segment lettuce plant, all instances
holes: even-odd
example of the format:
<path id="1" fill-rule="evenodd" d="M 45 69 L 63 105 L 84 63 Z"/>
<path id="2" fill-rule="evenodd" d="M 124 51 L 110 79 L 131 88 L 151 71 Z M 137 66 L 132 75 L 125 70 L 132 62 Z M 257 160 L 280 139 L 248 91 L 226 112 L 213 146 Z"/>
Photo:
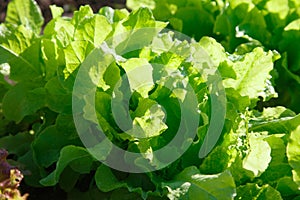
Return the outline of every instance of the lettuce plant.
<path id="1" fill-rule="evenodd" d="M 24 178 L 25 184 L 32 187 L 59 187 L 65 191 L 69 199 L 257 199 L 298 199 L 300 195 L 299 189 L 300 165 L 299 152 L 300 116 L 294 111 L 279 104 L 272 107 L 263 107 L 259 104 L 281 95 L 276 92 L 274 78 L 287 75 L 277 72 L 278 63 L 290 64 L 286 50 L 273 50 L 272 41 L 264 40 L 272 40 L 269 34 L 254 35 L 245 32 L 252 23 L 240 23 L 251 19 L 247 13 L 260 12 L 249 3 L 241 5 L 234 1 L 193 2 L 183 1 L 173 4 L 168 1 L 145 1 L 148 7 L 141 7 L 138 2 L 132 0 L 127 2 L 133 12 L 105 7 L 94 13 L 89 6 L 83 6 L 70 17 L 63 16 L 63 8 L 51 6 L 53 19 L 43 27 L 43 19 L 38 6 L 33 0 L 12 0 L 8 7 L 6 21 L 0 25 L 1 103 L 0 146 L 8 150 L 23 169 L 29 172 Z M 262 1 L 257 7 L 270 6 L 262 14 L 266 19 L 272 16 L 273 1 Z M 197 22 L 190 21 L 195 14 L 205 28 L 195 33 Z M 296 19 L 296 5 L 290 4 L 291 8 L 288 13 Z M 230 9 L 247 9 L 241 17 Z M 296 22 L 288 26 L 292 30 L 298 27 Z M 186 35 L 166 28 L 173 28 L 191 36 Z M 224 18 L 233 23 L 221 23 Z M 238 38 L 238 33 L 245 31 L 244 35 Z M 292 73 L 293 80 L 300 77 Z M 232 35 L 237 26 L 239 31 Z"/>

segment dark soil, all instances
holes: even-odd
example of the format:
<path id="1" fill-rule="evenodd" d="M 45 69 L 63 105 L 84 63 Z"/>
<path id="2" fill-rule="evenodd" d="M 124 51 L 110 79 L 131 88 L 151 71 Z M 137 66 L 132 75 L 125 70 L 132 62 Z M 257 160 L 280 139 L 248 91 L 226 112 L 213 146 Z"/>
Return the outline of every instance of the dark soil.
<path id="1" fill-rule="evenodd" d="M 29 194 L 27 200 L 66 200 L 67 198 L 67 193 L 66 193 L 61 189 L 58 187 L 50 187 L 36 188 L 30 187 L 25 184 L 21 184 L 21 187 L 20 187 L 22 195 L 26 194 L 25 193 Z"/>
<path id="2" fill-rule="evenodd" d="M 81 5 L 87 5 L 87 4 L 91 6 L 94 12 L 97 12 L 101 7 L 105 6 L 109 6 L 115 8 L 124 8 L 126 0 L 36 0 L 36 1 L 40 7 L 43 15 L 45 19 L 45 23 L 46 23 L 51 20 L 52 16 L 50 11 L 49 6 L 54 4 L 58 6 L 63 7 L 65 11 L 64 15 L 68 15 L 68 16 L 72 15 L 73 11 L 78 9 Z M 0 0 L 0 22 L 3 22 L 5 19 L 5 14 L 7 9 L 7 5 L 9 1 L 10 0 Z"/>

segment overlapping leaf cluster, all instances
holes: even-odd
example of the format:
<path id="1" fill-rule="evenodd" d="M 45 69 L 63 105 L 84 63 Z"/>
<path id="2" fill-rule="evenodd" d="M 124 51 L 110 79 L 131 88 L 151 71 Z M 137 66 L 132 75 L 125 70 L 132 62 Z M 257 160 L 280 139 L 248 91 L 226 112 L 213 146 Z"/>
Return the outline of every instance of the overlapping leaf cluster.
<path id="1" fill-rule="evenodd" d="M 300 116 L 291 110 L 296 111 L 298 80 L 299 54 L 299 10 L 296 1 L 200 1 L 130 1 L 126 4 L 135 11 L 117 10 L 106 7 L 94 14 L 89 6 L 83 6 L 70 18 L 62 16 L 63 8 L 51 7 L 53 18 L 42 30 L 43 21 L 39 8 L 33 0 L 13 0 L 9 5 L 5 23 L 0 25 L 1 102 L 0 145 L 9 151 L 30 175 L 25 176 L 25 184 L 34 187 L 53 186 L 57 185 L 67 192 L 70 199 L 200 199 L 300 199 L 300 158 Z M 153 152 L 168 144 L 176 132 L 181 118 L 180 103 L 189 100 L 185 94 L 188 89 L 185 85 L 189 83 L 197 97 L 196 112 L 200 113 L 196 137 L 184 144 L 190 146 L 182 156 L 169 166 L 157 171 L 141 174 L 121 172 L 102 164 L 90 154 L 79 138 L 73 120 L 73 115 L 80 115 L 88 122 L 93 122 L 93 104 L 88 93 L 83 93 L 80 89 L 73 93 L 74 82 L 80 66 L 86 62 L 96 66 L 82 82 L 82 87 L 92 82 L 97 88 L 95 96 L 97 121 L 109 139 L 124 150 L 147 153 L 144 160 L 159 168 L 164 165 L 164 157 L 153 157 Z M 129 111 L 133 124 L 126 129 L 128 133 L 137 123 L 140 128 L 138 132 L 144 139 L 127 133 L 118 127 L 112 113 L 111 101 L 126 88 L 130 88 Z M 213 150 L 203 158 L 199 158 L 199 152 L 215 114 L 220 114 L 225 121 L 221 136 Z M 262 108 L 256 103 L 276 98 L 275 83 L 279 96 L 283 95 L 282 88 L 291 83 L 289 101 L 282 101 L 290 110 L 277 103 L 275 107 Z M 221 104 L 226 105 L 226 113 L 212 113 L 212 95 L 222 95 L 211 88 L 227 92 Z M 195 38 L 195 40 L 178 40 L 172 32 L 159 32 L 167 25 Z M 88 56 L 96 50 L 109 55 L 105 61 L 109 66 L 95 64 Z M 77 113 L 72 110 L 72 98 L 78 98 L 84 109 Z M 209 86 L 218 74 L 222 77 L 222 86 Z M 114 38 L 108 48 L 99 48 L 106 39 Z M 88 132 L 98 127 L 83 123 L 82 127 Z M 110 152 L 110 146 L 100 152 L 103 160 Z M 146 73 L 129 73 L 134 69 L 141 66 Z M 182 91 L 176 93 L 167 88 L 180 85 Z M 148 87 L 139 87 L 139 81 L 151 83 Z M 141 28 L 152 28 L 145 34 L 140 35 Z M 124 48 L 138 47 L 140 48 L 124 53 Z M 128 81 L 118 82 L 125 73 Z M 135 164 L 141 161 L 126 160 Z M 190 113 L 195 112 L 190 104 Z M 142 4 L 150 8 L 140 8 Z"/>
<path id="2" fill-rule="evenodd" d="M 151 8 L 156 19 L 169 22 L 169 27 L 193 37 L 199 39 L 203 36 L 210 36 L 215 38 L 225 47 L 226 51 L 231 52 L 237 51 L 237 53 L 247 52 L 258 46 L 262 46 L 268 49 L 277 50 L 281 55 L 281 60 L 275 63 L 276 72 L 273 76 L 277 92 L 281 95 L 277 98 L 263 105 L 283 105 L 299 113 L 298 99 L 300 88 L 299 75 L 299 57 L 300 53 L 299 36 L 299 22 L 300 13 L 299 9 L 300 5 L 299 1 L 295 0 L 241 0 L 212 0 L 214 1 L 205 0 L 200 2 L 192 0 L 180 0 L 176 1 L 168 0 L 148 0 L 144 1 L 132 0 L 127 0 L 127 6 L 132 9 L 136 9 L 143 5 Z"/>

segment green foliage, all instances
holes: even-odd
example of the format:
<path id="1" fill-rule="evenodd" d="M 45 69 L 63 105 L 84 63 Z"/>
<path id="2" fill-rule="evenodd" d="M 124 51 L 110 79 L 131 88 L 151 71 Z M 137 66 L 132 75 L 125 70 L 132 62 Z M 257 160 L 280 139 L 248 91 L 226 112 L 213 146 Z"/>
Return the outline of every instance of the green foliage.
<path id="1" fill-rule="evenodd" d="M 182 0 L 178 1 L 164 0 L 150 0 L 146 1 L 132 0 L 127 0 L 127 6 L 134 10 L 143 5 L 147 6 L 151 8 L 156 19 L 169 22 L 169 28 L 175 29 L 199 40 L 203 36 L 211 36 L 217 39 L 224 47 L 229 52 L 235 52 L 240 53 L 252 51 L 256 46 L 262 46 L 271 50 L 275 50 L 281 54 L 281 59 L 275 63 L 275 70 L 280 76 L 273 75 L 272 82 L 275 83 L 276 89 L 279 94 L 279 98 L 274 99 L 270 102 L 264 103 L 267 105 L 283 105 L 297 112 L 300 112 L 298 97 L 300 89 L 299 70 L 300 41 L 299 28 L 299 20 L 300 16 L 299 7 L 299 1 L 295 0 L 260 0 L 256 1 L 252 0 L 247 1 L 231 0 L 203 0 L 200 2 L 192 0 Z"/>
<path id="2" fill-rule="evenodd" d="M 299 113 L 300 69 L 299 3 L 295 0 L 224 1 L 164 0 L 128 0 L 127 5 L 133 12 L 105 7 L 94 14 L 89 6 L 82 6 L 71 18 L 62 16 L 64 9 L 51 5 L 53 19 L 43 27 L 43 19 L 39 8 L 33 0 L 12 0 L 8 7 L 6 21 L 0 25 L 0 109 L 0 146 L 8 150 L 25 175 L 24 180 L 27 185 L 34 187 L 58 186 L 68 193 L 68 199 L 275 199 L 298 199 L 300 195 L 299 187 L 300 181 L 300 117 Z M 112 167 L 107 166 L 105 162 L 114 151 L 114 145 L 128 153 L 121 154 L 120 165 L 130 164 L 155 170 L 144 173 L 123 172 Z M 170 144 L 178 131 L 178 146 L 169 146 L 165 152 L 160 154 L 155 152 Z M 177 30 L 192 37 L 176 38 L 180 34 L 170 31 L 161 31 L 166 27 Z M 140 153 L 141 157 L 130 157 L 131 153 Z M 104 135 L 92 134 L 102 129 Z M 82 190 L 81 185 L 86 185 L 87 190 Z M 220 137 L 215 136 L 220 131 Z"/>

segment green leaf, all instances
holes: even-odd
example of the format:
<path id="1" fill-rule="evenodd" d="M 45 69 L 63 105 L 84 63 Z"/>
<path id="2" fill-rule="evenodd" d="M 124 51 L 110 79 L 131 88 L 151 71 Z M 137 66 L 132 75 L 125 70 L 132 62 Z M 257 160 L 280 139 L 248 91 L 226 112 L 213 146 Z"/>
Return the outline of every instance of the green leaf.
<path id="1" fill-rule="evenodd" d="M 60 79 L 56 76 L 52 78 L 46 83 L 45 87 L 47 95 L 46 102 L 47 102 L 47 106 L 52 110 L 59 113 L 69 113 L 71 112 L 72 100 L 72 94 L 66 89 L 63 86 L 59 80 Z"/>
<path id="2" fill-rule="evenodd" d="M 78 138 L 70 138 L 68 133 L 58 131 L 55 125 L 51 125 L 53 126 L 49 126 L 40 133 L 33 143 L 32 146 L 37 164 L 43 167 L 48 167 L 59 159 L 61 149 L 67 145 L 81 145 L 81 143 Z M 43 156 L 46 155 L 48 156 Z"/>
<path id="3" fill-rule="evenodd" d="M 67 166 L 63 171 L 60 176 L 59 185 L 64 191 L 69 192 L 74 188 L 80 176 L 80 173 L 74 171 L 71 167 Z"/>
<path id="4" fill-rule="evenodd" d="M 142 97 L 146 97 L 148 96 L 148 92 L 153 88 L 154 84 L 152 76 L 152 70 L 153 72 L 152 66 L 148 63 L 149 62 L 145 59 L 132 58 L 121 64 L 121 65 L 124 69 L 128 78 L 129 83 L 131 91 L 135 91 L 139 92 L 142 96 Z"/>
<path id="5" fill-rule="evenodd" d="M 134 197 L 142 199 L 152 199 L 151 196 L 157 196 L 160 194 L 158 191 L 154 191 L 155 187 L 149 178 L 146 174 L 128 174 L 121 172 L 116 171 L 111 169 L 105 165 L 100 165 L 97 170 L 95 176 L 96 184 L 100 191 L 107 192 L 111 192 L 111 199 L 124 199 L 123 193 L 125 195 L 125 199 L 130 199 Z"/>
<path id="6" fill-rule="evenodd" d="M 52 186 L 58 183 L 61 174 L 66 167 L 69 166 L 76 172 L 83 173 L 81 174 L 88 173 L 89 173 L 94 160 L 85 148 L 73 146 L 72 144 L 61 149 L 59 158 L 56 164 L 56 169 L 50 174 L 46 177 L 44 178 L 40 181 L 42 185 L 47 186 Z"/>
<path id="7" fill-rule="evenodd" d="M 34 0 L 12 0 L 8 5 L 6 17 L 5 22 L 17 25 L 24 25 L 27 29 L 31 30 L 37 34 L 39 34 L 41 30 L 41 28 L 44 22 L 41 11 L 37 4 Z"/>
<path id="8" fill-rule="evenodd" d="M 230 160 L 230 156 L 228 151 L 228 147 L 219 145 L 221 146 L 219 146 L 215 147 L 212 151 L 204 160 L 200 166 L 200 170 L 202 173 L 209 174 L 215 174 L 223 172 L 228 166 Z"/>
<path id="9" fill-rule="evenodd" d="M 108 192 L 122 187 L 126 187 L 126 183 L 122 181 L 118 180 L 112 172 L 110 168 L 103 164 L 99 166 L 96 172 L 95 177 L 96 184 L 99 189 L 104 192 Z"/>
<path id="10" fill-rule="evenodd" d="M 116 52 L 120 55 L 125 54 L 134 50 L 141 49 L 146 46 L 150 44 L 152 40 L 158 33 L 160 31 L 166 26 L 166 23 L 160 22 L 155 20 L 151 11 L 147 8 L 142 8 L 131 13 L 128 17 L 121 21 L 116 26 L 113 36 L 113 41 L 108 41 L 112 42 Z"/>
<path id="11" fill-rule="evenodd" d="M 65 59 L 66 65 L 62 72 L 63 74 L 63 78 L 66 79 L 70 76 L 75 76 L 73 73 L 85 59 L 94 48 L 95 48 L 90 42 L 86 41 L 74 41 L 64 49 Z"/>
<path id="12" fill-rule="evenodd" d="M 132 12 L 128 17 L 122 24 L 124 24 L 122 25 L 131 29 L 137 29 L 147 27 L 155 27 L 156 23 L 155 19 L 153 17 L 152 13 L 149 8 L 143 7 L 145 8 L 141 8 L 136 11 Z"/>
<path id="13" fill-rule="evenodd" d="M 28 30 L 22 25 L 21 25 L 17 27 L 13 26 L 10 24 L 1 24 L 0 27 L 1 33 L 0 37 L 0 41 L 1 45 L 6 48 L 18 55 L 27 49 L 32 43 L 36 38 L 35 37 L 32 31 Z"/>
<path id="14" fill-rule="evenodd" d="M 236 111 L 240 112 L 244 112 L 251 104 L 250 98 L 247 96 L 241 96 L 241 94 L 239 92 L 232 88 L 226 88 L 226 92 L 227 104 L 228 110 L 227 108 L 227 118 L 232 118 L 233 120 L 238 116 L 233 115 L 233 109 L 236 113 Z M 230 110 L 229 108 L 233 107 Z"/>
<path id="15" fill-rule="evenodd" d="M 299 74 L 300 67 L 299 66 L 300 60 L 297 55 L 299 55 L 300 51 L 299 45 L 300 43 L 300 32 L 299 34 L 300 26 L 300 19 L 296 19 L 290 23 L 284 28 L 284 32 L 282 33 L 282 37 L 283 37 L 279 44 L 279 49 L 283 52 L 287 51 L 288 67 L 286 67 L 294 73 L 296 72 L 298 76 Z"/>
<path id="16" fill-rule="evenodd" d="M 34 137 L 28 133 L 24 132 L 25 133 L 19 133 L 16 135 L 10 135 L 3 137 L 0 138 L 0 146 L 8 151 L 12 154 L 16 154 L 18 156 L 22 156 L 27 153 L 30 149 L 31 142 L 32 142 Z"/>
<path id="17" fill-rule="evenodd" d="M 113 135 L 111 134 L 116 134 L 116 131 L 114 129 L 114 124 L 112 120 L 111 105 L 111 96 L 106 93 L 102 92 L 97 92 L 97 93 L 93 95 L 96 95 L 95 99 L 93 99 L 92 95 L 88 94 L 88 95 L 84 97 L 85 104 L 83 108 L 83 116 L 85 119 L 90 121 L 100 126 L 102 131 L 107 134 L 109 138 Z"/>
<path id="18" fill-rule="evenodd" d="M 109 87 L 115 85 L 117 80 L 119 80 L 120 75 L 120 71 L 116 65 L 115 67 L 115 62 L 116 58 L 113 56 L 118 56 L 111 52 L 111 48 L 101 46 L 101 48 L 97 48 L 93 50 L 80 66 L 79 74 L 77 75 L 75 85 L 73 89 L 73 82 L 70 89 L 74 93 L 72 94 L 81 98 L 89 95 L 90 100 L 94 98 L 95 91 L 93 90 L 97 87 L 105 91 L 110 89 L 111 93 L 114 88 Z M 111 69 L 114 69 L 115 73 L 113 73 L 112 78 L 108 77 L 108 75 L 112 74 Z M 63 71 L 69 71 L 67 68 Z M 72 59 L 69 60 L 72 62 Z M 65 73 L 64 77 L 67 74 Z"/>
<path id="19" fill-rule="evenodd" d="M 27 48 L 28 52 L 23 55 L 22 54 L 18 56 L 18 55 L 11 51 L 1 45 L 0 46 L 0 63 L 9 63 L 10 69 L 10 79 L 17 81 L 25 81 L 29 79 L 36 79 L 41 76 L 41 74 L 39 66 L 33 65 L 32 65 L 28 59 L 27 54 L 32 50 Z"/>
<path id="20" fill-rule="evenodd" d="M 67 46 L 73 41 L 74 35 L 74 31 L 75 27 L 74 26 L 70 21 L 70 19 L 66 18 L 60 18 L 60 17 L 52 20 L 45 26 L 44 31 L 44 38 L 53 39 L 59 47 L 63 47 L 63 48 Z"/>
<path id="21" fill-rule="evenodd" d="M 59 7 L 55 5 L 50 5 L 50 8 L 52 16 L 53 19 L 61 17 L 64 11 L 63 8 Z"/>
<path id="22" fill-rule="evenodd" d="M 110 33 L 112 29 L 112 28 L 107 19 L 104 17 L 100 15 L 94 15 L 94 16 L 85 20 L 79 24 L 76 28 L 74 35 L 74 39 L 77 40 L 86 40 L 90 42 L 96 46 L 97 48 L 103 42 Z"/>
<path id="23" fill-rule="evenodd" d="M 130 130 L 126 131 L 126 133 L 132 136 L 136 136 L 138 138 L 148 138 L 152 137 L 157 136 L 164 132 L 168 127 L 164 122 L 166 115 L 162 109 L 160 105 L 159 105 L 154 101 L 148 99 L 143 101 L 143 100 L 139 102 L 139 106 L 137 108 L 135 112 L 135 117 L 133 120 L 133 128 Z"/>
<path id="24" fill-rule="evenodd" d="M 18 161 L 24 168 L 24 170 L 30 175 L 25 176 L 24 179 L 26 185 L 34 187 L 41 187 L 41 184 L 38 182 L 40 181 L 42 177 L 46 172 L 37 165 L 34 159 L 34 154 L 32 149 L 30 149 L 27 153 L 19 158 Z"/>
<path id="25" fill-rule="evenodd" d="M 71 139 L 77 138 L 78 136 L 78 134 L 77 134 L 73 119 L 73 115 L 71 114 L 64 114 L 62 113 L 58 115 L 56 119 L 56 129 L 61 132 L 65 132 L 69 137 Z"/>
<path id="26" fill-rule="evenodd" d="M 251 131 L 256 131 L 254 132 L 263 131 L 267 131 L 272 134 L 279 133 L 288 133 L 292 130 L 296 129 L 300 122 L 300 115 L 296 115 L 298 116 L 290 116 L 284 117 L 277 119 L 267 120 L 261 121 L 262 120 L 255 121 L 254 119 L 251 123 L 250 127 L 249 127 Z"/>
<path id="27" fill-rule="evenodd" d="M 266 95 L 265 90 L 267 82 L 271 77 L 270 72 L 273 68 L 273 62 L 272 57 L 273 55 L 271 51 L 265 53 L 262 48 L 256 48 L 252 52 L 247 54 L 241 58 L 240 58 L 233 64 L 233 68 L 236 74 L 236 80 L 228 79 L 224 80 L 224 86 L 228 88 L 231 87 L 238 91 L 242 96 L 248 96 L 252 100 L 258 100 L 257 97 L 262 96 L 263 98 L 267 98 L 271 97 Z M 261 73 L 257 73 L 258 70 Z"/>
<path id="28" fill-rule="evenodd" d="M 225 199 L 233 199 L 235 195 L 235 184 L 233 179 L 229 171 L 226 171 L 222 173 L 213 175 L 204 175 L 200 174 L 198 169 L 193 166 L 186 168 L 180 173 L 171 181 L 163 184 L 168 190 L 168 197 L 171 199 L 196 199 L 200 197 L 203 199 L 216 199 L 220 200 Z"/>
<path id="29" fill-rule="evenodd" d="M 235 69 L 232 62 L 228 58 L 228 54 L 226 54 L 224 47 L 213 38 L 203 36 L 199 42 L 200 45 L 203 49 L 208 55 L 210 59 L 210 62 L 212 62 L 214 66 L 219 67 L 218 69 L 222 76 L 222 78 L 228 78 L 237 79 Z"/>
<path id="30" fill-rule="evenodd" d="M 291 132 L 288 144 L 287 145 L 287 155 L 290 166 L 294 169 L 292 171 L 293 175 L 293 179 L 300 187 L 300 153 L 299 155 L 300 149 L 300 126 L 298 126 L 297 129 Z"/>
<path id="31" fill-rule="evenodd" d="M 293 21 L 287 25 L 284 29 L 285 31 L 298 30 L 300 29 L 300 19 L 297 19 Z"/>
<path id="32" fill-rule="evenodd" d="M 38 110 L 45 106 L 46 94 L 46 90 L 42 87 L 41 83 L 29 82 L 20 82 L 9 90 L 6 94 L 3 99 L 3 112 L 5 116 L 9 119 L 16 121 L 17 123 L 21 121 L 24 117 L 35 113 Z"/>
<path id="33" fill-rule="evenodd" d="M 218 3 L 214 3 L 207 1 L 198 2 L 193 0 L 177 1 L 159 0 L 143 1 L 131 0 L 126 2 L 126 5 L 131 9 L 136 10 L 140 8 L 146 7 L 152 9 L 154 15 L 157 20 L 170 22 L 170 27 L 185 34 L 195 38 L 198 41 L 202 36 L 211 35 L 213 27 L 214 21 L 214 16 L 219 10 L 222 4 L 220 1 Z M 194 27 L 200 27 L 198 30 L 194 29 Z"/>
<path id="34" fill-rule="evenodd" d="M 254 134 L 256 133 L 248 133 L 250 134 L 249 139 L 250 151 L 243 161 L 243 166 L 244 168 L 253 172 L 255 176 L 259 175 L 267 169 L 269 164 L 271 160 L 271 149 L 268 143 L 269 142 L 264 141 L 264 136 L 258 136 Z"/>
<path id="35" fill-rule="evenodd" d="M 194 6 L 189 6 L 183 7 L 177 10 L 176 14 L 174 15 L 175 19 L 180 19 L 182 22 L 182 30 L 179 30 L 183 32 L 183 33 L 195 38 L 197 40 L 204 36 L 210 35 L 212 33 L 213 29 L 214 20 L 213 15 L 204 9 L 203 8 L 201 4 L 198 3 Z M 201 28 L 196 31 L 193 28 L 197 26 Z"/>
<path id="36" fill-rule="evenodd" d="M 277 119 L 293 117 L 297 116 L 296 115 L 293 111 L 281 106 L 276 106 L 278 107 L 268 107 L 263 109 L 263 112 L 259 113 L 260 112 L 256 112 L 254 113 L 255 117 L 252 120 L 253 123 L 257 122 L 270 121 Z"/>
<path id="37" fill-rule="evenodd" d="M 114 9 L 110 7 L 105 6 L 101 8 L 100 7 L 99 14 L 100 14 L 106 17 L 106 18 L 111 24 L 115 22 L 118 22 L 126 18 L 127 16 L 128 18 L 129 13 L 127 9 L 122 9 L 114 10 Z"/>
<path id="38" fill-rule="evenodd" d="M 245 1 L 241 1 L 231 0 L 226 9 L 217 16 L 216 21 L 214 25 L 214 33 L 221 35 L 225 37 L 222 42 L 226 49 L 230 51 L 234 51 L 237 46 L 242 43 L 245 43 L 245 41 L 252 41 L 252 37 L 253 38 L 266 43 L 270 42 L 271 34 L 267 26 L 267 22 L 273 22 L 267 20 L 264 15 L 265 13 L 260 10 L 262 6 L 256 6 L 255 4 L 259 2 Z"/>
<path id="39" fill-rule="evenodd" d="M 280 179 L 279 178 L 276 189 L 279 191 L 284 199 L 293 198 L 291 197 L 296 195 L 294 194 L 300 195 L 300 192 L 298 188 L 298 185 L 294 182 L 292 177 L 284 177 Z"/>
<path id="40" fill-rule="evenodd" d="M 272 187 L 268 185 L 264 185 L 261 187 L 254 183 L 248 183 L 245 185 L 239 186 L 237 189 L 237 196 L 234 198 L 238 199 L 249 200 L 255 199 L 260 200 L 282 200 L 282 198 L 279 192 Z"/>
<path id="41" fill-rule="evenodd" d="M 75 27 L 79 26 L 81 23 L 90 18 L 93 17 L 93 12 L 92 8 L 88 5 L 84 5 L 86 6 L 81 6 L 78 11 L 76 11 L 75 10 L 74 15 L 71 22 L 72 22 L 72 25 L 73 23 Z"/>
<path id="42" fill-rule="evenodd" d="M 285 145 L 283 140 L 284 134 L 275 134 L 269 136 L 265 139 L 269 144 L 271 148 L 271 155 L 272 159 L 266 171 L 261 175 L 261 179 L 266 183 L 274 181 L 277 181 L 283 177 L 292 175 L 291 171 L 291 167 L 289 165 L 287 161 L 286 152 L 286 145 Z"/>
<path id="43" fill-rule="evenodd" d="M 52 41 L 48 39 L 44 39 L 42 40 L 41 41 L 41 54 L 40 56 L 43 60 L 43 68 L 45 75 L 45 79 L 48 80 L 54 76 L 56 75 L 58 66 L 59 64 L 59 51 L 57 45 Z"/>

